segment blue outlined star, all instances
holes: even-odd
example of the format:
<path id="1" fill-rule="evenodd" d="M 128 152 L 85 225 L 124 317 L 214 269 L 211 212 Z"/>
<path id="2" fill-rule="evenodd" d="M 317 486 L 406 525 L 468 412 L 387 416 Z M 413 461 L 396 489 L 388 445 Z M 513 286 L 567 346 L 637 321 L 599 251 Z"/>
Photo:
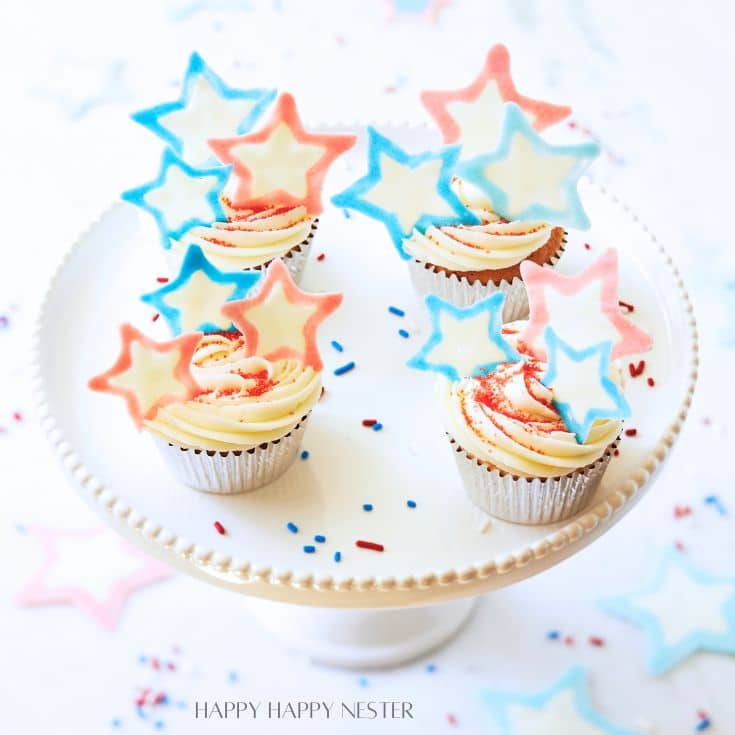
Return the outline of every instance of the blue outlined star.
<path id="1" fill-rule="evenodd" d="M 583 667 L 575 665 L 550 687 L 536 694 L 518 694 L 486 690 L 481 694 L 498 727 L 500 735 L 607 735 L 639 735 L 634 732 L 610 723 L 594 708 L 588 693 L 587 673 Z"/>
<path id="2" fill-rule="evenodd" d="M 552 221 L 556 224 L 585 229 L 590 226 L 577 192 L 577 182 L 582 173 L 599 153 L 599 146 L 591 142 L 573 145 L 551 145 L 541 138 L 516 103 L 507 103 L 499 147 L 493 152 L 479 155 L 460 163 L 457 169 L 457 175 L 479 188 L 490 200 L 496 212 L 508 220 L 523 219 Z"/>
<path id="3" fill-rule="evenodd" d="M 232 322 L 221 313 L 221 308 L 226 302 L 244 299 L 260 279 L 260 274 L 254 271 L 222 272 L 209 262 L 198 245 L 191 245 L 186 252 L 177 277 L 156 291 L 142 295 L 141 300 L 157 309 L 166 320 L 173 336 L 192 331 L 213 332 L 234 330 Z"/>
<path id="4" fill-rule="evenodd" d="M 553 403 L 568 429 L 575 434 L 578 443 L 584 443 L 595 420 L 604 418 L 621 419 L 631 415 L 630 408 L 621 391 L 609 375 L 612 344 L 609 340 L 578 351 L 559 338 L 552 327 L 547 327 L 544 332 L 548 361 L 547 370 L 540 381 L 554 392 Z"/>
<path id="5" fill-rule="evenodd" d="M 479 220 L 461 201 L 451 188 L 450 182 L 460 151 L 459 146 L 448 146 L 437 152 L 429 151 L 413 155 L 403 150 L 372 127 L 368 127 L 368 174 L 331 199 L 337 207 L 356 210 L 384 223 L 402 259 L 410 259 L 401 242 L 416 228 L 421 230 L 431 225 L 480 224 Z"/>
<path id="6" fill-rule="evenodd" d="M 523 359 L 502 335 L 502 317 L 504 294 L 499 291 L 468 307 L 457 307 L 433 294 L 426 297 L 425 301 L 429 314 L 432 332 L 420 351 L 408 361 L 407 366 L 421 370 L 439 372 L 454 382 L 468 376 L 475 376 L 492 371 L 502 362 L 516 362 Z"/>
<path id="7" fill-rule="evenodd" d="M 717 578 L 697 568 L 679 551 L 673 548 L 664 554 L 650 583 L 637 591 L 624 596 L 599 600 L 600 606 L 609 613 L 627 620 L 644 630 L 647 638 L 647 670 L 654 675 L 660 675 L 670 670 L 696 652 L 705 651 L 735 655 L 735 578 Z"/>
<path id="8" fill-rule="evenodd" d="M 188 163 L 199 166 L 215 160 L 207 141 L 214 138 L 227 138 L 246 133 L 250 130 L 276 96 L 276 90 L 252 89 L 239 89 L 228 86 L 206 63 L 197 52 L 191 54 L 182 85 L 181 96 L 175 101 L 161 104 L 133 113 L 131 117 L 159 137 Z"/>
<path id="9" fill-rule="evenodd" d="M 220 194 L 229 176 L 231 167 L 195 168 L 187 164 L 169 149 L 164 149 L 159 174 L 154 181 L 123 193 L 121 198 L 149 212 L 154 218 L 160 230 L 162 244 L 167 250 L 171 245 L 170 238 L 177 239 L 193 227 L 227 219 L 220 202 Z"/>

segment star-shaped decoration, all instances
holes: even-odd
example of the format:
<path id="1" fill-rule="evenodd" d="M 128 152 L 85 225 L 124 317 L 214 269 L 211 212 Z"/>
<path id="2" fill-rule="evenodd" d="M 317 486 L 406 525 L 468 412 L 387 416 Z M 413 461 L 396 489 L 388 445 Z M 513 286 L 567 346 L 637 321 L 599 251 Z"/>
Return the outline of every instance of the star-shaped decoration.
<path id="1" fill-rule="evenodd" d="M 571 227 L 586 228 L 590 226 L 577 192 L 578 179 L 600 150 L 598 144 L 590 142 L 572 145 L 551 145 L 538 135 L 520 108 L 514 103 L 507 103 L 499 145 L 493 152 L 480 154 L 459 163 L 457 169 L 458 176 L 480 189 L 492 203 L 494 211 L 509 220 L 525 219 L 549 221 Z"/>
<path id="2" fill-rule="evenodd" d="M 705 651 L 735 655 L 735 578 L 718 578 L 696 567 L 678 550 L 672 548 L 660 560 L 657 571 L 649 584 L 631 594 L 599 601 L 603 609 L 634 624 L 644 630 L 647 640 L 647 667 L 650 673 L 656 675 L 665 673 L 696 652 Z"/>
<path id="3" fill-rule="evenodd" d="M 538 359 L 545 359 L 544 332 L 549 324 L 562 340 L 576 349 L 581 349 L 591 344 L 609 340 L 613 346 L 611 359 L 649 350 L 652 345 L 652 338 L 623 315 L 619 305 L 618 282 L 618 258 L 616 249 L 609 249 L 596 261 L 577 275 L 565 276 L 528 261 L 521 263 L 521 275 L 527 288 L 530 315 L 521 337 L 522 342 Z"/>
<path id="4" fill-rule="evenodd" d="M 535 694 L 519 694 L 485 690 L 482 696 L 489 708 L 501 735 L 639 735 L 634 732 L 610 723 L 593 706 L 588 692 L 587 673 L 581 666 L 574 666 L 549 688 Z"/>
<path id="5" fill-rule="evenodd" d="M 610 377 L 610 366 L 611 342 L 605 342 L 577 351 L 561 340 L 552 327 L 547 327 L 545 334 L 549 366 L 540 381 L 553 391 L 553 402 L 567 428 L 575 434 L 578 443 L 585 443 L 593 424 L 598 419 L 622 419 L 630 415 L 630 409 L 620 389 Z"/>
<path id="6" fill-rule="evenodd" d="M 442 9 L 450 4 L 451 0 L 386 0 L 389 9 L 388 22 L 393 21 L 401 17 L 419 17 L 430 23 L 435 23 Z"/>
<path id="7" fill-rule="evenodd" d="M 258 355 L 269 361 L 288 358 L 294 358 L 317 371 L 323 368 L 316 340 L 317 330 L 322 321 L 341 305 L 342 295 L 338 293 L 314 294 L 305 292 L 298 288 L 281 259 L 275 259 L 268 267 L 255 296 L 241 301 L 229 302 L 222 307 L 222 313 L 231 319 L 244 336 L 249 356 Z"/>
<path id="8" fill-rule="evenodd" d="M 245 133 L 250 130 L 276 96 L 276 90 L 250 89 L 237 89 L 229 86 L 210 68 L 197 52 L 191 54 L 178 100 L 162 104 L 131 114 L 132 119 L 152 131 L 187 162 L 200 167 L 213 159 L 207 141 L 212 138 L 227 137 Z"/>
<path id="9" fill-rule="evenodd" d="M 172 576 L 173 571 L 126 542 L 116 533 L 108 529 L 61 530 L 33 527 L 28 531 L 41 546 L 43 557 L 41 565 L 18 595 L 17 602 L 22 606 L 65 604 L 74 605 L 89 615 L 105 629 L 113 629 L 129 596 L 141 588 Z"/>
<path id="10" fill-rule="evenodd" d="M 220 194 L 229 176 L 230 167 L 194 168 L 186 163 L 170 150 L 166 149 L 163 154 L 159 174 L 155 180 L 140 187 L 126 191 L 121 195 L 122 199 L 142 208 L 153 216 L 159 228 L 163 246 L 167 249 L 171 247 L 171 239 L 178 239 L 194 226 L 211 224 L 216 221 L 227 221 L 220 202 Z"/>
<path id="11" fill-rule="evenodd" d="M 310 214 L 315 215 L 322 211 L 321 190 L 328 169 L 337 158 L 355 144 L 356 136 L 349 134 L 319 134 L 307 132 L 300 121 L 292 94 L 280 94 L 269 124 L 254 133 L 244 136 L 209 140 L 210 146 L 220 160 L 233 166 L 232 176 L 227 191 L 235 207 L 247 207 L 253 210 L 271 206 L 305 205 Z"/>
<path id="12" fill-rule="evenodd" d="M 226 302 L 244 299 L 260 278 L 260 273 L 252 271 L 232 272 L 223 272 L 209 262 L 198 245 L 191 245 L 187 250 L 176 278 L 157 290 L 140 297 L 142 301 L 154 307 L 167 321 L 173 335 L 194 331 L 208 332 L 228 331 L 233 328 L 231 322 L 222 315 L 221 308 Z"/>
<path id="13" fill-rule="evenodd" d="M 177 402 L 185 402 L 201 392 L 190 371 L 190 364 L 202 333 L 188 333 L 166 342 L 157 342 L 148 337 L 127 322 L 120 327 L 121 351 L 114 365 L 106 371 L 90 379 L 88 385 L 93 390 L 118 395 L 125 399 L 129 413 L 138 428 L 142 428 L 143 422 L 154 417 L 160 407 Z"/>
<path id="14" fill-rule="evenodd" d="M 469 158 L 485 152 L 498 144 L 504 115 L 505 102 L 515 102 L 530 119 L 534 129 L 541 131 L 571 114 L 571 108 L 537 100 L 521 95 L 516 88 L 510 72 L 510 56 L 507 48 L 500 43 L 490 49 L 481 72 L 468 87 L 446 91 L 425 91 L 421 93 L 421 102 L 440 128 L 445 144 L 462 144 L 461 158 Z"/>
<path id="15" fill-rule="evenodd" d="M 456 382 L 465 377 L 482 375 L 493 370 L 501 363 L 521 361 L 522 357 L 502 336 L 502 317 L 504 294 L 499 291 L 468 307 L 457 307 L 433 294 L 426 297 L 425 301 L 429 314 L 432 332 L 420 351 L 407 362 L 408 366 L 421 370 L 437 372 Z"/>
<path id="16" fill-rule="evenodd" d="M 409 236 L 414 228 L 423 230 L 432 225 L 479 224 L 480 220 L 466 207 L 451 188 L 451 179 L 459 153 L 459 146 L 447 147 L 438 152 L 425 152 L 413 155 L 408 153 L 373 128 L 369 126 L 368 174 L 331 199 L 337 207 L 356 210 L 384 223 L 401 257 L 408 260 L 410 256 L 403 248 L 403 239 Z"/>

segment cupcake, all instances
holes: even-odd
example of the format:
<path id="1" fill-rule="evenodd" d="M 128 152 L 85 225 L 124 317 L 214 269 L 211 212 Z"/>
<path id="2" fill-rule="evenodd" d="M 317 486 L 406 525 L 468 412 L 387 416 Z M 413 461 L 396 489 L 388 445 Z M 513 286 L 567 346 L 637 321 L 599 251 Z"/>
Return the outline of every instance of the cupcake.
<path id="1" fill-rule="evenodd" d="M 504 520 L 531 525 L 561 521 L 581 511 L 595 492 L 612 457 L 630 409 L 624 397 L 619 357 L 650 348 L 650 337 L 622 316 L 617 305 L 617 260 L 612 250 L 575 277 L 560 276 L 526 260 L 521 275 L 532 283 L 530 320 L 501 325 L 504 296 L 500 291 L 468 307 L 457 307 L 431 294 L 426 300 L 433 330 L 420 352 L 409 361 L 409 366 L 442 374 L 439 392 L 444 425 L 458 467 L 460 479 L 471 501 L 483 511 Z M 545 302 L 549 288 L 557 291 L 557 299 L 566 297 L 575 308 L 566 312 L 563 306 L 550 312 Z M 594 280 L 600 280 L 600 288 L 588 288 Z"/>
<path id="2" fill-rule="evenodd" d="M 253 272 L 226 273 L 215 268 L 197 246 L 190 246 L 177 278 L 142 299 L 159 310 L 175 336 L 169 342 L 156 342 L 129 325 L 122 326 L 122 353 L 111 369 L 89 380 L 91 389 L 123 396 L 137 427 L 149 433 L 172 471 L 183 484 L 205 492 L 229 494 L 249 491 L 270 483 L 288 469 L 298 453 L 308 418 L 320 398 L 322 363 L 316 343 L 317 325 L 341 304 L 340 294 L 309 294 L 298 289 L 281 259 L 274 259 L 263 275 Z"/>

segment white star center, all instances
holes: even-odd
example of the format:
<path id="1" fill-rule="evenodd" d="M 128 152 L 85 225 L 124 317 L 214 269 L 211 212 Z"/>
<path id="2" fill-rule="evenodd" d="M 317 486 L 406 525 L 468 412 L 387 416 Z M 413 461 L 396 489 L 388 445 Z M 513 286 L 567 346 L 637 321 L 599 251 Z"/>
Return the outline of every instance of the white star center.
<path id="1" fill-rule="evenodd" d="M 203 271 L 195 271 L 186 283 L 174 292 L 169 293 L 165 297 L 166 303 L 180 310 L 180 323 L 181 331 L 196 331 L 201 325 L 206 323 L 213 324 L 223 330 L 227 329 L 231 321 L 220 313 L 220 308 L 232 295 L 236 287 L 232 284 L 224 284 L 213 282 Z"/>
<path id="2" fill-rule="evenodd" d="M 205 222 L 212 222 L 215 218 L 212 206 L 206 197 L 213 188 L 214 177 L 210 176 L 200 177 L 193 177 L 188 175 L 176 166 L 169 166 L 166 171 L 164 181 L 162 185 L 149 191 L 145 195 L 145 199 L 149 204 L 162 212 L 168 230 L 177 231 L 188 221 L 195 219 Z"/>
<path id="3" fill-rule="evenodd" d="M 504 101 L 501 95 L 496 81 L 491 79 L 476 100 L 469 102 L 462 100 L 451 100 L 446 105 L 446 111 L 454 119 L 460 130 L 460 138 L 458 142 L 462 145 L 462 158 L 469 158 L 495 149 L 499 143 L 504 113 Z"/>

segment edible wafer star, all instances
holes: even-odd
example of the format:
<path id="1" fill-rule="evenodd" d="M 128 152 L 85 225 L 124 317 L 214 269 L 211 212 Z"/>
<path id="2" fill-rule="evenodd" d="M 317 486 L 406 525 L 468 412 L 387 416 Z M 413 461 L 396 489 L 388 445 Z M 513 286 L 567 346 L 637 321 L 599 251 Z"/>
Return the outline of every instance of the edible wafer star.
<path id="1" fill-rule="evenodd" d="M 408 366 L 421 370 L 437 372 L 456 382 L 465 377 L 481 375 L 494 369 L 502 362 L 519 362 L 522 358 L 502 335 L 502 317 L 504 294 L 499 291 L 468 307 L 457 307 L 433 294 L 426 297 L 425 301 L 429 314 L 432 331 L 428 339 L 417 354 L 408 361 Z"/>
<path id="2" fill-rule="evenodd" d="M 276 90 L 254 89 L 239 89 L 228 86 L 206 63 L 198 53 L 194 52 L 190 58 L 184 78 L 180 97 L 175 101 L 160 104 L 132 114 L 132 119 L 149 129 L 185 160 L 193 165 L 200 166 L 213 159 L 213 154 L 207 143 L 209 139 L 244 134 L 250 130 L 276 96 Z"/>
<path id="3" fill-rule="evenodd" d="M 356 136 L 349 134 L 320 134 L 307 132 L 302 126 L 292 94 L 280 94 L 271 118 L 267 125 L 256 132 L 245 136 L 213 139 L 209 141 L 210 147 L 221 161 L 233 166 L 232 175 L 226 191 L 234 206 L 255 209 L 271 206 L 304 204 L 311 215 L 322 212 L 321 189 L 328 169 L 337 158 L 355 144 Z"/>
<path id="4" fill-rule="evenodd" d="M 368 127 L 368 174 L 331 199 L 336 206 L 356 210 L 382 222 L 386 226 L 401 257 L 408 260 L 410 256 L 404 250 L 402 242 L 416 228 L 422 231 L 431 225 L 479 224 L 480 220 L 466 207 L 451 188 L 451 178 L 459 153 L 459 146 L 446 147 L 440 151 L 409 154 L 373 128 Z"/>
<path id="5" fill-rule="evenodd" d="M 663 556 L 652 579 L 647 585 L 627 595 L 600 600 L 603 609 L 632 623 L 645 631 L 647 646 L 647 668 L 650 673 L 656 675 L 665 673 L 697 652 L 705 651 L 735 655 L 735 577 L 724 578 L 709 574 L 692 563 L 678 550 L 672 549 Z"/>
<path id="6" fill-rule="evenodd" d="M 495 211 L 506 219 L 539 219 L 582 229 L 590 226 L 577 192 L 577 183 L 582 173 L 599 153 L 599 146 L 592 142 L 570 145 L 551 145 L 538 135 L 520 108 L 514 103 L 506 103 L 500 142 L 496 149 L 488 153 L 481 153 L 463 161 L 457 167 L 457 175 L 480 189 L 490 200 Z"/>
<path id="7" fill-rule="evenodd" d="M 114 365 L 106 371 L 90 379 L 88 385 L 93 390 L 121 396 L 126 402 L 129 413 L 138 428 L 142 428 L 144 421 L 155 416 L 159 408 L 172 403 L 188 401 L 202 391 L 190 372 L 190 364 L 201 335 L 199 332 L 184 334 L 168 342 L 156 342 L 131 325 L 127 323 L 120 326 L 121 351 Z"/>
<path id="8" fill-rule="evenodd" d="M 588 692 L 588 675 L 581 666 L 574 666 L 548 688 L 537 693 L 521 694 L 490 690 L 483 691 L 482 697 L 489 708 L 500 735 L 640 735 L 609 722 L 593 705 Z"/>
<path id="9" fill-rule="evenodd" d="M 575 434 L 578 443 L 584 443 L 595 421 L 599 419 L 623 419 L 630 415 L 630 409 L 619 387 L 610 377 L 611 342 L 605 342 L 577 351 L 561 340 L 550 326 L 546 328 L 545 336 L 548 358 L 548 369 L 540 381 L 553 391 L 553 402 L 567 428 Z"/>
<path id="10" fill-rule="evenodd" d="M 162 245 L 167 249 L 171 247 L 171 239 L 178 239 L 194 226 L 211 224 L 216 221 L 223 221 L 227 219 L 220 203 L 220 195 L 229 175 L 229 167 L 196 168 L 187 164 L 170 149 L 166 149 L 162 156 L 159 174 L 155 180 L 140 187 L 123 192 L 121 198 L 149 212 L 154 218 L 159 228 Z"/>
<path id="11" fill-rule="evenodd" d="M 540 359 L 544 359 L 546 352 L 543 337 L 546 327 L 551 325 L 559 338 L 577 350 L 609 339 L 612 344 L 612 359 L 648 350 L 652 347 L 652 338 L 622 314 L 619 304 L 618 281 L 618 258 L 616 249 L 609 249 L 585 270 L 573 276 L 566 276 L 528 261 L 521 263 L 521 272 L 528 294 L 530 316 L 521 335 L 522 342 Z"/>
<path id="12" fill-rule="evenodd" d="M 461 143 L 462 147 L 461 158 L 469 158 L 492 149 L 499 142 L 506 102 L 515 102 L 530 119 L 534 129 L 541 131 L 571 114 L 571 108 L 533 99 L 520 94 L 516 88 L 511 75 L 509 50 L 502 44 L 497 44 L 489 50 L 483 68 L 471 84 L 463 88 L 445 91 L 422 91 L 421 96 L 422 103 L 439 127 L 445 144 Z"/>
<path id="13" fill-rule="evenodd" d="M 260 278 L 260 273 L 252 271 L 223 272 L 209 262 L 198 245 L 191 245 L 187 250 L 176 278 L 155 291 L 141 296 L 142 301 L 151 305 L 166 319 L 173 335 L 194 331 L 211 332 L 232 330 L 232 322 L 221 314 L 221 308 L 224 303 L 245 298 Z"/>
<path id="14" fill-rule="evenodd" d="M 317 371 L 323 369 L 316 339 L 318 328 L 325 318 L 339 307 L 343 294 L 336 293 L 318 294 L 305 292 L 297 287 L 283 262 L 276 258 L 269 266 L 255 296 L 244 300 L 226 303 L 222 308 L 222 313 L 229 318 L 244 335 L 248 354 L 260 356 L 270 361 L 288 358 L 294 358 Z"/>

